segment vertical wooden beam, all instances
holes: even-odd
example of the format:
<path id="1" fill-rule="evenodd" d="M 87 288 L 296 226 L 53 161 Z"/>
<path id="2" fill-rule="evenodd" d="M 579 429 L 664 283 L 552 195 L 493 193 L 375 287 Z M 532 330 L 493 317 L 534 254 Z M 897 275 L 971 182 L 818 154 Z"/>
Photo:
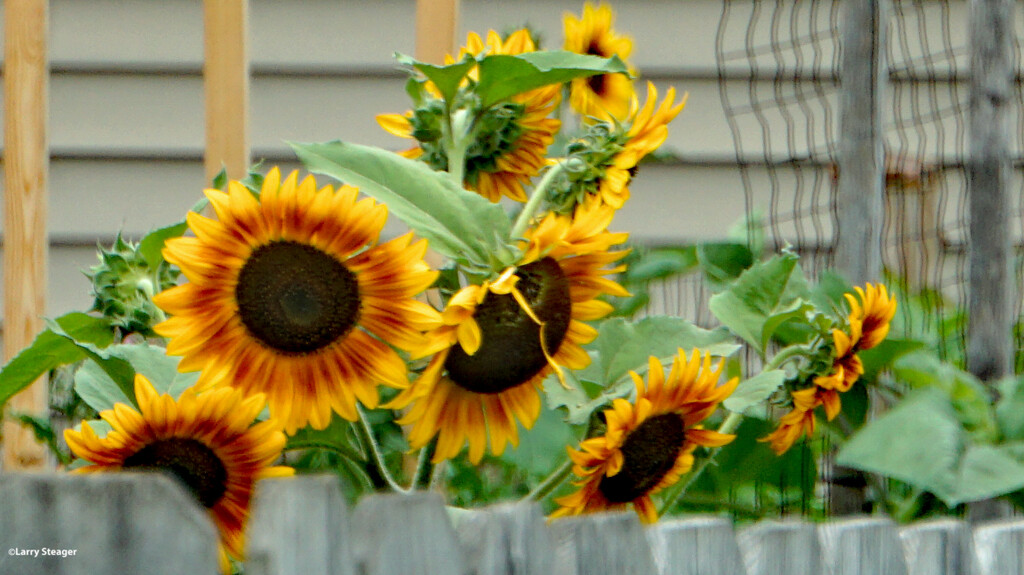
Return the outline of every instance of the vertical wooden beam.
<path id="1" fill-rule="evenodd" d="M 212 179 L 224 166 L 230 178 L 239 179 L 247 175 L 250 159 L 250 147 L 248 122 L 249 100 L 248 24 L 248 0 L 204 0 L 204 43 L 205 51 L 204 70 L 206 126 L 205 166 L 207 179 Z"/>
<path id="2" fill-rule="evenodd" d="M 853 283 L 876 281 L 881 277 L 881 257 L 885 172 L 881 102 L 885 101 L 888 67 L 885 51 L 888 9 L 886 0 L 848 0 L 843 2 L 841 87 L 840 114 L 841 137 L 838 162 L 840 172 L 837 197 L 838 235 L 834 263 Z"/>
<path id="3" fill-rule="evenodd" d="M 416 58 L 421 61 L 442 65 L 446 54 L 455 54 L 455 39 L 458 29 L 459 0 L 417 0 L 416 15 Z"/>
<path id="4" fill-rule="evenodd" d="M 48 0 L 5 0 L 4 5 L 4 107 L 4 313 L 4 357 L 9 360 L 30 343 L 42 328 L 46 295 L 48 238 L 46 227 L 47 214 L 48 134 Z M 49 463 L 45 448 L 36 442 L 31 431 L 6 421 L 3 431 L 4 446 L 3 465 L 5 470 L 45 468 Z M 48 407 L 47 382 L 43 378 L 12 398 L 8 404 L 11 411 L 46 415 Z"/>
<path id="5" fill-rule="evenodd" d="M 1013 360 L 1012 317 L 1012 246 L 1010 189 L 1012 176 L 1010 127 L 1014 124 L 1011 116 L 1014 93 L 1014 0 L 972 0 L 970 13 L 971 87 L 969 102 L 969 154 L 967 170 L 970 215 L 968 365 L 970 371 L 984 380 L 992 380 L 1012 373 Z"/>

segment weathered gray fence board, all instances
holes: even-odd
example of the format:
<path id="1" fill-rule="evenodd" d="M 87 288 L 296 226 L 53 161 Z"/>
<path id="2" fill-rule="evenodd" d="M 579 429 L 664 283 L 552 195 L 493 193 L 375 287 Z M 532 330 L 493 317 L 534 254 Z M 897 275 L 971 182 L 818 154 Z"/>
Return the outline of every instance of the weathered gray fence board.
<path id="1" fill-rule="evenodd" d="M 944 519 L 924 522 L 899 529 L 899 535 L 902 542 L 909 575 L 970 575 L 971 563 L 971 540 L 969 527 L 962 521 Z"/>
<path id="2" fill-rule="evenodd" d="M 821 544 L 823 572 L 830 575 L 907 575 L 907 570 L 902 545 L 893 522 L 887 519 L 877 518 L 857 518 L 844 521 L 823 524 L 818 527 L 818 533 Z"/>
<path id="3" fill-rule="evenodd" d="M 662 575 L 742 575 L 746 573 L 737 544 L 731 520 L 720 517 L 694 517 L 685 519 L 663 521 L 649 528 L 646 532 L 658 572 Z"/>
<path id="4" fill-rule="evenodd" d="M 1024 522 L 1018 521 L 1000 521 L 979 525 L 974 531 L 973 537 L 974 551 L 974 575 L 1018 575 L 1024 572 Z"/>
<path id="5" fill-rule="evenodd" d="M 748 575 L 820 575 L 822 571 L 821 562 L 821 550 L 816 528 L 813 524 L 797 521 L 764 521 L 740 531 L 737 535 L 737 540 L 747 571 Z"/>
<path id="6" fill-rule="evenodd" d="M 210 517 L 181 486 L 169 478 L 154 474 L 128 474 L 66 475 L 0 474 L 0 573 L 7 575 L 80 575 L 144 573 L 148 575 L 213 574 L 218 572 L 217 533 Z M 67 550 L 69 556 L 54 555 L 52 550 Z M 23 551 L 36 552 L 38 556 L 16 554 Z"/>
<path id="7" fill-rule="evenodd" d="M 446 514 L 441 496 L 437 493 L 419 492 L 410 494 L 377 494 L 366 497 L 358 503 L 352 518 L 354 552 L 360 575 L 465 575 L 468 571 L 453 527 Z"/>
<path id="8" fill-rule="evenodd" d="M 333 476 L 306 476 L 293 478 L 269 479 L 258 483 L 254 498 L 247 540 L 246 575 L 354 575 L 354 560 L 351 547 L 351 530 L 348 509 L 341 493 L 337 478 Z"/>
<path id="9" fill-rule="evenodd" d="M 557 548 L 554 573 L 561 575 L 657 575 L 657 570 L 644 532 L 635 512 L 622 512 L 597 514 L 558 519 L 549 525 Z"/>
<path id="10" fill-rule="evenodd" d="M 549 575 L 553 572 L 554 550 L 542 511 L 538 504 L 505 504 L 459 514 L 455 520 L 456 530 L 471 573 L 475 575 Z"/>

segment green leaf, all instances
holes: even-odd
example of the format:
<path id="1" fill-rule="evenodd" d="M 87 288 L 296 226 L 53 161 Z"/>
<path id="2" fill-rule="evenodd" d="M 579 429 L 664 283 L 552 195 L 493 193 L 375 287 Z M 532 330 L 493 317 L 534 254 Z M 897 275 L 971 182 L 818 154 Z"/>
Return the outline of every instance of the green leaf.
<path id="1" fill-rule="evenodd" d="M 706 243 L 697 245 L 697 256 L 700 266 L 708 278 L 717 283 L 727 283 L 736 278 L 754 263 L 754 255 L 746 244 L 729 242 L 721 243 Z"/>
<path id="2" fill-rule="evenodd" d="M 685 247 L 658 248 L 642 253 L 636 261 L 630 264 L 626 274 L 626 281 L 633 282 L 647 282 L 690 272 L 698 268 L 697 250 L 696 246 L 687 246 Z"/>
<path id="3" fill-rule="evenodd" d="M 983 383 L 971 374 L 939 359 L 933 352 L 921 350 L 903 355 L 893 363 L 892 371 L 897 380 L 909 384 L 914 387 L 932 387 L 942 390 L 947 396 L 956 413 L 959 420 L 975 439 L 982 441 L 990 441 L 995 439 L 999 433 L 988 390 Z"/>
<path id="4" fill-rule="evenodd" d="M 75 391 L 87 404 L 98 412 L 112 409 L 117 402 L 130 406 L 137 405 L 118 383 L 95 362 L 86 362 L 75 372 L 74 381 Z"/>
<path id="5" fill-rule="evenodd" d="M 0 370 L 0 408 L 4 405 L 10 398 L 49 371 L 58 367 L 76 362 L 86 357 L 86 352 L 72 340 L 47 329 L 40 333 L 29 347 L 24 349 Z M 74 338 L 89 342 L 101 347 L 108 345 L 114 338 L 108 320 L 77 312 L 73 312 L 57 318 L 55 322 L 62 330 Z"/>
<path id="6" fill-rule="evenodd" d="M 895 361 L 906 355 L 925 348 L 924 342 L 908 339 L 886 339 L 874 348 L 857 352 L 864 368 L 863 380 L 874 381 L 881 370 L 891 367 Z"/>
<path id="7" fill-rule="evenodd" d="M 475 91 L 481 99 L 482 106 L 487 107 L 521 93 L 552 84 L 563 83 L 578 78 L 583 78 L 599 74 L 628 73 L 628 67 L 616 56 L 605 58 L 566 51 L 539 51 L 515 55 L 489 55 L 479 60 L 479 80 Z"/>
<path id="8" fill-rule="evenodd" d="M 501 205 L 492 203 L 480 195 L 463 189 L 456 185 L 443 173 L 433 171 L 423 163 L 408 159 L 382 149 L 335 141 L 330 143 L 290 143 L 307 168 L 316 173 L 325 174 L 360 188 L 362 192 L 386 204 L 390 213 L 400 218 L 416 233 L 429 240 L 431 249 L 454 259 L 464 260 L 468 254 L 473 262 L 488 262 L 504 237 L 509 237 L 511 222 Z"/>
<path id="9" fill-rule="evenodd" d="M 771 334 L 784 322 L 807 313 L 813 307 L 802 300 L 809 296 L 809 289 L 795 254 L 786 252 L 763 262 L 759 262 L 745 271 L 724 291 L 713 296 L 709 302 L 709 309 L 724 325 L 753 346 L 763 355 Z"/>
<path id="10" fill-rule="evenodd" d="M 298 430 L 294 435 L 288 437 L 286 449 L 323 448 L 343 454 L 350 458 L 354 457 L 363 461 L 367 460 L 367 455 L 360 444 L 350 422 L 342 418 L 336 414 L 332 414 L 332 420 L 325 429 L 317 430 L 308 426 Z"/>
<path id="11" fill-rule="evenodd" d="M 401 64 L 413 67 L 434 83 L 446 101 L 453 102 L 461 83 L 468 73 L 476 64 L 476 60 L 468 55 L 461 61 L 452 65 L 439 66 L 418 61 L 410 56 L 395 52 L 395 59 Z"/>
<path id="12" fill-rule="evenodd" d="M 964 450 L 966 435 L 944 393 L 936 389 L 922 389 L 908 396 L 891 410 L 867 425 L 848 440 L 837 456 L 837 464 L 898 479 L 931 492 L 945 500 L 956 492 L 955 477 L 959 461 L 959 454 Z"/>
<path id="13" fill-rule="evenodd" d="M 732 412 L 743 413 L 753 407 L 761 405 L 769 397 L 786 381 L 786 372 L 780 368 L 775 370 L 764 371 L 748 379 L 741 381 L 733 394 L 724 401 L 723 405 Z"/>
<path id="14" fill-rule="evenodd" d="M 672 358 L 680 348 L 688 354 L 695 348 L 712 355 L 724 357 L 735 353 L 740 347 L 726 330 L 721 329 L 709 330 L 701 328 L 682 318 L 665 316 L 650 316 L 633 323 L 621 318 L 616 318 L 603 322 L 600 327 L 597 342 L 601 365 L 601 383 L 608 384 L 615 383 L 629 371 L 646 368 L 650 356 L 661 358 Z"/>
<path id="15" fill-rule="evenodd" d="M 164 262 L 162 251 L 166 240 L 173 238 L 182 236 L 188 228 L 187 222 L 183 220 L 180 222 L 153 230 L 144 236 L 140 243 L 139 250 L 143 257 L 151 268 L 155 270 Z"/>
<path id="16" fill-rule="evenodd" d="M 506 450 L 500 458 L 536 476 L 542 476 L 559 465 L 566 457 L 566 445 L 577 445 L 578 439 L 571 426 L 565 424 L 557 412 L 552 410 L 543 410 L 531 429 L 520 432 L 519 444 L 516 448 Z"/>
<path id="17" fill-rule="evenodd" d="M 1000 432 L 1006 440 L 1024 440 L 1024 384 L 1024 376 L 1011 377 L 1001 381 L 998 386 L 1000 393 L 1000 398 L 997 403 L 995 409 L 996 418 Z"/>
<path id="18" fill-rule="evenodd" d="M 984 500 L 1016 491 L 1024 487 L 1024 464 L 1012 455 L 1010 451 L 1000 446 L 984 445 L 971 445 L 962 460 L 957 478 L 956 489 L 948 498 L 943 497 L 950 506 L 964 502 Z"/>

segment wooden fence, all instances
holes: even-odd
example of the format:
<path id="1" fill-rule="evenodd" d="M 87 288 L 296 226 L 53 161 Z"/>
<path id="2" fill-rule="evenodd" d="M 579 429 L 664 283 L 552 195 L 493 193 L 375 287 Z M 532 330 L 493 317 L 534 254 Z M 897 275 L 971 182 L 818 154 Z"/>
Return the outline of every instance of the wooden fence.
<path id="1" fill-rule="evenodd" d="M 546 522 L 538 505 L 506 504 L 478 510 L 446 510 L 439 494 L 422 492 L 411 495 L 383 494 L 366 497 L 353 509 L 348 508 L 333 476 L 305 476 L 261 481 L 257 490 L 248 537 L 247 575 L 820 575 L 1017 575 L 1024 572 L 1024 522 L 996 522 L 970 527 L 962 521 L 939 520 L 901 527 L 884 518 L 866 517 L 816 524 L 793 520 L 763 522 L 736 530 L 725 517 L 699 516 L 667 520 L 645 529 L 632 512 L 597 514 Z M 0 477 L 0 573 L 7 575 L 181 574 L 188 575 L 214 573 L 217 567 L 214 527 L 204 511 L 195 505 L 182 488 L 166 477 L 134 475 L 11 474 Z"/>

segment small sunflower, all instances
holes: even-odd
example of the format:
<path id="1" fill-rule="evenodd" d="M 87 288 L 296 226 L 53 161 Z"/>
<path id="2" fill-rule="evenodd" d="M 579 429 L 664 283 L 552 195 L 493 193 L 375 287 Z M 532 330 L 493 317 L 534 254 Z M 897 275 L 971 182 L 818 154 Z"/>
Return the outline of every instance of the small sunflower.
<path id="1" fill-rule="evenodd" d="M 600 318 L 613 310 L 610 305 L 597 299 L 602 294 L 625 296 L 629 293 L 606 276 L 621 268 L 608 268 L 626 254 L 608 249 L 626 240 L 626 235 L 605 231 L 615 211 L 593 203 L 573 218 L 550 214 L 526 232 L 520 261 L 493 281 L 463 288 L 452 297 L 442 315 L 443 325 L 427 334 L 430 340 L 415 356 L 433 355 L 422 375 L 387 407 L 410 409 L 398 423 L 412 425 L 407 439 L 415 449 L 438 437 L 434 462 L 454 457 L 468 441 L 470 461 L 479 462 L 490 438 L 491 453 L 501 454 L 508 443 L 518 444 L 517 422 L 530 429 L 542 409 L 538 390 L 547 375 L 562 368 L 581 369 L 591 360 L 581 345 L 592 341 L 598 332 L 583 322 Z"/>
<path id="2" fill-rule="evenodd" d="M 220 220 L 189 213 L 188 224 L 197 237 L 169 239 L 164 250 L 165 259 L 179 266 L 189 282 L 157 294 L 153 301 L 174 316 L 154 328 L 169 339 L 168 354 L 184 356 L 179 367 L 184 371 L 202 370 L 198 386 L 235 385 L 248 394 L 265 393 L 273 416 L 283 421 L 288 434 L 308 424 L 320 430 L 329 424 L 332 409 L 349 420 L 357 419 L 356 400 L 373 409 L 378 402 L 377 384 L 401 388 L 408 385 L 406 363 L 388 344 L 407 350 L 422 344 L 422 331 L 440 323 L 436 310 L 412 298 L 430 286 L 437 275 L 423 260 L 427 242 L 412 243 L 409 234 L 379 245 L 377 241 L 387 215 L 386 207 L 370 199 L 357 200 L 357 189 L 344 185 L 335 192 L 329 185 L 318 190 L 312 175 L 299 183 L 294 172 L 283 182 L 276 167 L 266 176 L 259 201 L 240 182 L 230 182 L 228 194 L 211 189 L 205 191 Z"/>
<path id="3" fill-rule="evenodd" d="M 603 3 L 596 8 L 589 2 L 584 5 L 582 17 L 578 19 L 574 14 L 566 13 L 563 21 L 565 38 L 564 49 L 571 52 L 608 58 L 617 56 L 625 61 L 633 51 L 633 40 L 626 36 L 617 35 L 613 29 L 614 14 L 610 6 Z M 603 121 L 622 120 L 628 111 L 631 100 L 635 97 L 633 82 L 629 76 L 622 74 L 600 74 L 591 77 L 575 79 L 570 83 L 570 105 L 581 115 Z M 630 76 L 635 74 L 630 68 Z"/>
<path id="4" fill-rule="evenodd" d="M 628 187 L 642 159 L 659 148 L 668 137 L 668 125 L 681 111 L 685 105 L 686 97 L 675 103 L 676 93 L 674 88 L 669 88 L 661 105 L 657 104 L 657 88 L 649 82 L 647 98 L 642 108 L 634 96 L 626 124 L 597 124 L 591 127 L 587 135 L 569 146 L 570 155 L 580 160 L 586 169 L 568 175 L 568 188 L 553 200 L 556 205 L 570 207 L 585 200 L 588 196 L 597 196 L 605 203 L 616 209 L 621 208 L 630 196 Z"/>
<path id="5" fill-rule="evenodd" d="M 718 383 L 724 363 L 720 361 L 713 369 L 710 356 L 693 349 L 689 357 L 680 349 L 666 378 L 662 364 L 656 357 L 650 357 L 647 383 L 636 372 L 630 372 L 636 387 L 635 404 L 619 398 L 603 414 L 607 428 L 604 435 L 583 440 L 579 450 L 569 448 L 569 455 L 574 464 L 573 471 L 581 479 L 576 483 L 580 490 L 555 500 L 561 507 L 551 515 L 556 517 L 623 508 L 630 502 L 643 522 L 652 523 L 657 520 L 657 512 L 650 495 L 674 484 L 691 469 L 694 461 L 693 453 L 697 446 L 718 447 L 729 443 L 735 436 L 702 429 L 700 425 L 735 389 L 739 380 L 735 377 L 719 387 Z"/>
<path id="6" fill-rule="evenodd" d="M 465 186 L 494 202 L 506 197 L 524 202 L 528 199 L 524 187 L 546 166 L 545 155 L 562 123 L 557 119 L 550 117 L 560 101 L 559 85 L 549 85 L 520 94 L 480 112 L 472 144 L 466 152 Z M 448 158 L 441 139 L 444 108 L 438 99 L 427 101 L 423 107 L 401 114 L 382 114 L 377 117 L 378 123 L 391 134 L 418 141 L 418 147 L 400 153 L 406 157 L 422 159 L 435 170 L 448 170 Z M 490 31 L 485 40 L 475 33 L 469 33 L 466 46 L 461 49 L 459 56 L 488 54 L 515 55 L 536 51 L 536 47 L 528 29 L 521 29 L 504 39 L 495 31 Z M 448 62 L 455 62 L 454 58 L 448 57 Z"/>
<path id="7" fill-rule="evenodd" d="M 270 420 L 252 424 L 264 406 L 264 397 L 257 395 L 246 398 L 239 390 L 224 388 L 198 394 L 193 389 L 185 390 L 177 401 L 167 394 L 159 395 L 145 376 L 135 375 L 135 392 L 139 410 L 124 404 L 115 404 L 114 409 L 101 412 L 99 416 L 113 428 L 101 439 L 87 422 L 82 422 L 81 431 L 66 430 L 64 436 L 73 454 L 92 463 L 76 471 L 86 473 L 132 470 L 141 471 L 163 471 L 178 479 L 209 513 L 219 530 L 222 566 L 227 564 L 227 556 L 241 558 L 244 550 L 244 532 L 255 482 L 260 478 L 290 476 L 295 472 L 292 468 L 272 465 L 280 456 L 287 440 L 278 422 Z"/>
<path id="8" fill-rule="evenodd" d="M 849 391 L 864 372 L 864 367 L 857 352 L 875 347 L 884 340 L 888 334 L 897 306 L 895 299 L 891 298 L 883 285 L 875 285 L 868 283 L 865 288 L 855 287 L 856 296 L 847 292 L 844 296 L 851 309 L 847 319 L 849 333 L 840 329 L 832 329 L 832 367 L 828 373 L 814 378 L 812 387 L 792 392 L 793 409 L 782 417 L 776 430 L 758 441 L 770 442 L 770 447 L 779 455 L 786 452 L 802 435 L 811 436 L 814 431 L 814 410 L 819 406 L 824 407 L 827 420 L 832 421 L 841 410 L 840 394 Z"/>

